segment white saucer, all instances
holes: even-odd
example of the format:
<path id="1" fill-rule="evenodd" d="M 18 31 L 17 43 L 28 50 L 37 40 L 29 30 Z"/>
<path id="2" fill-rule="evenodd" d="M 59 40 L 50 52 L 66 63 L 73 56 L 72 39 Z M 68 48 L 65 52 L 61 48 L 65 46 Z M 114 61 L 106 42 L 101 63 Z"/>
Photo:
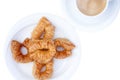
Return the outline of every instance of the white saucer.
<path id="1" fill-rule="evenodd" d="M 32 69 L 33 63 L 29 63 L 25 64 L 17 63 L 13 60 L 11 53 L 10 46 L 11 40 L 15 39 L 16 40 L 20 41 L 21 43 L 26 37 L 30 37 L 32 31 L 34 27 L 35 27 L 39 20 L 42 16 L 46 16 L 56 27 L 55 34 L 55 38 L 62 37 L 60 38 L 64 37 L 67 38 L 73 42 L 76 46 L 77 47 L 73 50 L 73 54 L 72 56 L 62 60 L 56 60 L 55 58 L 54 68 L 54 72 L 52 78 L 49 80 L 69 80 L 74 73 L 78 67 L 80 62 L 80 44 L 79 37 L 78 37 L 76 32 L 74 28 L 67 22 L 65 20 L 55 16 L 47 14 L 34 14 L 36 15 L 32 15 L 25 18 L 16 23 L 12 28 L 9 35 L 8 36 L 5 47 L 5 58 L 7 66 L 10 72 L 15 79 L 16 80 L 34 80 L 34 77 L 32 75 Z"/>
<path id="2" fill-rule="evenodd" d="M 61 0 L 61 5 L 64 7 L 62 7 L 67 17 L 67 20 L 71 23 L 76 27 L 76 29 L 88 31 L 90 30 L 91 31 L 104 29 L 104 27 L 109 26 L 113 21 L 117 15 L 119 11 L 120 7 L 120 0 L 110 0 L 108 4 L 108 6 L 105 11 L 101 15 L 93 17 L 86 16 L 82 14 L 81 13 L 78 9 L 76 5 L 76 0 Z"/>

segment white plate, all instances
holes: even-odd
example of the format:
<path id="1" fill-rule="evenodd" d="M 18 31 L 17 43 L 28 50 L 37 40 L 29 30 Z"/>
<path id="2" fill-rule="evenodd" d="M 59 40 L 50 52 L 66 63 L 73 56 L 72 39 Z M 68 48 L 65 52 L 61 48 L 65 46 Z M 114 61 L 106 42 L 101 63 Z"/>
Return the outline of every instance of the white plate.
<path id="1" fill-rule="evenodd" d="M 104 29 L 105 27 L 110 25 L 116 17 L 120 9 L 120 0 L 110 0 L 108 4 L 108 7 L 106 9 L 101 15 L 92 17 L 83 15 L 78 9 L 76 4 L 76 0 L 68 0 L 70 1 L 66 0 L 61 0 L 61 4 L 64 11 L 62 12 L 65 12 L 66 15 L 68 20 L 69 20 L 69 22 L 73 24 L 76 28 L 77 29 L 80 31 L 80 30 L 84 31 L 82 30 L 89 31 L 94 31 Z"/>
<path id="2" fill-rule="evenodd" d="M 47 14 L 34 14 L 36 15 L 32 15 L 25 18 L 16 23 L 12 29 L 9 35 L 8 34 L 8 38 L 6 42 L 7 46 L 6 44 L 5 51 L 6 51 L 5 58 L 7 66 L 10 72 L 13 76 L 15 79 L 16 80 L 34 80 L 34 77 L 32 75 L 32 68 L 33 64 L 32 62 L 30 63 L 25 64 L 17 63 L 14 61 L 11 54 L 10 45 L 11 40 L 15 39 L 16 40 L 20 41 L 21 43 L 26 37 L 30 37 L 32 31 L 34 27 L 35 27 L 39 20 L 42 16 L 46 16 L 56 27 L 55 33 L 55 37 L 53 38 L 59 38 L 57 37 L 65 38 L 63 37 L 67 38 L 73 42 L 76 46 L 76 47 L 73 51 L 73 52 L 72 56 L 62 60 L 56 59 L 55 58 L 54 68 L 54 72 L 52 78 L 49 80 L 69 80 L 70 78 L 73 74 L 77 68 L 80 62 L 80 44 L 79 37 L 78 37 L 76 32 L 72 26 L 71 28 L 71 25 L 65 21 L 65 20 L 55 16 Z"/>

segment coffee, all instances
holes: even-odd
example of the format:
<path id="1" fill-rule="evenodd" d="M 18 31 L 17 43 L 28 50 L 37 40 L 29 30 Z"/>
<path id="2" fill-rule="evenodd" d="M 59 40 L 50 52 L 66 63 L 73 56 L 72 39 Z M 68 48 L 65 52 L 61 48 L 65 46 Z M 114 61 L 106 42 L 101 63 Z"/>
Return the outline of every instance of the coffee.
<path id="1" fill-rule="evenodd" d="M 77 5 L 79 10 L 86 15 L 90 16 L 94 16 L 99 14 L 100 13 L 104 10 L 106 6 L 107 0 L 77 0 Z"/>

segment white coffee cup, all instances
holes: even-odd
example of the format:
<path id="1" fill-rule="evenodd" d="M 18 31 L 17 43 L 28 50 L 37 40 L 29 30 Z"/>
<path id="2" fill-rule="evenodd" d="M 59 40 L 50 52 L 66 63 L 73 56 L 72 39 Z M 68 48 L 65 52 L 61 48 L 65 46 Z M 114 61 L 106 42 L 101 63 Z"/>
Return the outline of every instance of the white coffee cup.
<path id="1" fill-rule="evenodd" d="M 78 9 L 81 15 L 82 14 L 86 16 L 98 16 L 104 13 L 106 10 L 108 6 L 110 0 L 76 0 L 77 11 Z"/>
<path id="2" fill-rule="evenodd" d="M 62 3 L 60 3 L 64 6 L 62 6 L 65 14 L 67 15 L 65 16 L 70 22 L 71 23 L 75 26 L 76 26 L 77 29 L 82 30 L 88 31 L 91 30 L 89 31 L 99 30 L 103 29 L 111 24 L 116 17 L 120 9 L 120 0 L 107 0 L 106 5 L 104 9 L 105 10 L 102 10 L 99 14 L 92 16 L 86 15 L 84 14 L 78 9 L 77 4 L 77 0 L 61 0 Z"/>

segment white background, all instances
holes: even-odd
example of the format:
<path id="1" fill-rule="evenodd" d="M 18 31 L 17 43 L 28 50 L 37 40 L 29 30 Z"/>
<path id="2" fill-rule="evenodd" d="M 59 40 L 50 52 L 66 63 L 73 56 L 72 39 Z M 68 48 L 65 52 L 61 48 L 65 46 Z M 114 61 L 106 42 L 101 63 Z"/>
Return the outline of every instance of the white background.
<path id="1" fill-rule="evenodd" d="M 80 38 L 81 46 L 81 57 L 80 61 L 81 61 L 80 65 L 75 74 L 71 79 L 72 80 L 120 80 L 120 12 L 119 14 L 112 24 L 103 30 L 95 32 L 91 32 L 77 31 Z M 63 10 L 61 6 L 60 0 L 0 0 L 0 64 L 0 80 L 14 80 L 5 66 L 4 58 L 3 54 L 5 54 L 3 45 L 4 46 L 7 35 L 13 25 L 19 20 L 25 17 L 34 13 L 49 13 L 60 16 L 60 17 L 65 18 L 65 16 Z"/>

